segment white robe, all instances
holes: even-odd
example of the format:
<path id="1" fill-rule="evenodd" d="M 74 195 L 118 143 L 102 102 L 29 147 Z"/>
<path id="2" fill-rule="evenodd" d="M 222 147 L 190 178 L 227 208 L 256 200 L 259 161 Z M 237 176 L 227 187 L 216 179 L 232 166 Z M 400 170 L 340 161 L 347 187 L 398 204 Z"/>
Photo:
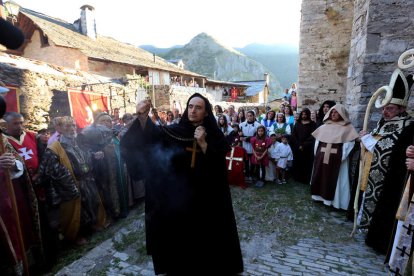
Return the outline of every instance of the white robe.
<path id="1" fill-rule="evenodd" d="M 293 159 L 293 154 L 290 146 L 288 145 L 290 144 L 279 143 L 276 148 L 275 151 L 275 157 L 277 161 L 277 167 L 281 168 L 286 169 L 288 160 L 289 161 L 292 161 Z"/>
<path id="2" fill-rule="evenodd" d="M 269 161 L 269 165 L 265 167 L 266 174 L 265 179 L 265 181 L 274 181 L 276 178 L 275 172 L 276 168 L 276 165 L 271 161 Z M 275 153 L 274 154 L 277 144 L 279 144 L 280 143 L 276 141 L 276 142 L 269 147 L 268 152 L 269 159 L 272 158 L 274 159 Z"/>

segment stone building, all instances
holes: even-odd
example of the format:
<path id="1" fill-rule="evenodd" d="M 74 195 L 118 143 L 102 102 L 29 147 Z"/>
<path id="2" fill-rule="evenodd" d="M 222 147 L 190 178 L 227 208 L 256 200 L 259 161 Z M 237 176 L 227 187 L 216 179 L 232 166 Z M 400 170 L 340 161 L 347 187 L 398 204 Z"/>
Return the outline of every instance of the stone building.
<path id="1" fill-rule="evenodd" d="M 148 96 L 152 98 L 154 107 L 168 109 L 178 108 L 182 112 L 189 95 L 197 92 L 203 94 L 213 102 L 222 102 L 222 90 L 236 86 L 242 93 L 248 85 L 210 80 L 203 76 L 178 66 L 135 46 L 97 34 L 93 7 L 85 4 L 81 9 L 80 18 L 72 24 L 56 18 L 21 7 L 15 23 L 22 29 L 26 39 L 23 45 L 17 50 L 3 49 L 4 54 L 0 54 L 0 65 L 5 69 L 0 71 L 0 79 L 15 90 L 18 106 L 14 108 L 25 114 L 28 121 L 33 129 L 45 127 L 51 117 L 59 115 L 73 115 L 74 105 L 72 94 L 92 97 L 101 103 L 100 109 L 110 112 L 116 108 L 120 110 L 121 115 L 127 112 L 134 113 L 136 101 Z M 86 104 L 89 116 L 93 107 L 90 98 Z M 183 83 L 193 83 L 190 87 Z M 15 66 L 14 61 L 20 64 Z"/>
<path id="2" fill-rule="evenodd" d="M 362 127 L 363 119 L 367 104 L 372 94 L 380 87 L 388 84 L 393 71 L 397 66 L 398 57 L 406 50 L 414 47 L 414 34 L 412 30 L 412 18 L 414 18 L 414 1 L 408 0 L 389 1 L 385 0 L 372 1 L 364 0 L 303 0 L 302 7 L 298 93 L 300 105 L 314 109 L 319 108 L 319 104 L 325 100 L 333 100 L 346 105 L 350 113 L 350 117 L 356 127 Z M 377 110 L 371 118 L 371 124 L 379 119 L 379 114 Z"/>

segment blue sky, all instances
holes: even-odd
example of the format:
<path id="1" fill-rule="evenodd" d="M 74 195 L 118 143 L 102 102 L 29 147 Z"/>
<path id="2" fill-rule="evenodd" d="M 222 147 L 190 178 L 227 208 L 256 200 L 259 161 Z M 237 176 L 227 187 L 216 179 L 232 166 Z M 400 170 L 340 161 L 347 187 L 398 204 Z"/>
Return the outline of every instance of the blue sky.
<path id="1" fill-rule="evenodd" d="M 170 47 L 174 45 L 182 45 L 188 43 L 193 37 L 202 32 L 209 34 L 227 46 L 236 47 L 242 47 L 250 43 L 273 44 L 280 43 L 298 45 L 299 41 L 300 11 L 302 0 L 211 0 L 207 1 L 195 0 L 168 0 L 148 1 L 120 0 L 114 1 L 102 0 L 15 0 L 21 6 L 59 18 L 69 22 L 76 20 L 80 14 L 80 7 L 86 3 L 95 7 L 97 27 L 97 33 L 136 45 L 150 44 L 159 47 Z"/>

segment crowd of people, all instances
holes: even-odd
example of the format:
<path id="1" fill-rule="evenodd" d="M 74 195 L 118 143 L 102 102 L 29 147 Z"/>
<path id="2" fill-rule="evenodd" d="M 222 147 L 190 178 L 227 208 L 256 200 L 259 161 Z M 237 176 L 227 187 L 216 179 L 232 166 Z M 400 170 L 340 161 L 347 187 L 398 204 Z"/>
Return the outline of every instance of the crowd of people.
<path id="1" fill-rule="evenodd" d="M 414 208 L 412 201 L 414 188 L 412 179 L 407 181 L 407 176 L 413 168 L 414 161 L 414 125 L 411 117 L 406 110 L 411 85 L 413 81 L 411 76 L 406 78 L 397 69 L 392 78 L 393 82 L 390 86 L 394 96 L 389 103 L 382 107 L 382 117 L 373 132 L 362 130 L 358 133 L 352 125 L 346 108 L 332 100 L 323 101 L 318 110 L 311 111 L 306 108 L 297 113 L 285 101 L 278 109 L 261 112 L 259 108 L 246 111 L 241 107 L 236 113 L 232 105 L 224 113 L 219 105 L 214 107 L 218 121 L 218 125 L 233 147 L 226 157 L 229 174 L 229 183 L 245 188 L 251 186 L 260 188 L 266 185 L 285 184 L 291 176 L 295 181 L 310 185 L 311 200 L 339 210 L 346 210 L 350 219 L 354 219 L 358 229 L 366 233 L 366 244 L 382 254 L 386 254 L 386 260 L 391 272 L 396 275 L 407 267 L 408 258 L 411 262 L 413 235 L 409 229 L 414 225 Z M 360 161 L 363 167 L 356 166 L 362 148 L 363 154 Z M 361 191 L 355 200 L 356 190 Z M 354 201 L 358 207 L 353 211 Z M 228 127 L 229 123 L 233 129 L 232 133 Z M 235 177 L 242 173 L 244 177 Z M 242 163 L 243 171 L 239 167 Z"/>
<path id="2" fill-rule="evenodd" d="M 103 230 L 117 220 L 126 217 L 131 207 L 143 201 L 145 194 L 145 188 L 142 180 L 133 180 L 128 173 L 120 151 L 120 141 L 135 117 L 131 114 L 125 114 L 120 120 L 104 112 L 96 112 L 93 124 L 81 130 L 77 129 L 74 118 L 67 116 L 52 118 L 52 129 L 42 129 L 35 133 L 24 129 L 24 115 L 9 111 L 3 117 L 5 124 L 2 134 L 4 149 L 0 155 L 0 171 L 2 195 L 3 199 L 0 204 L 1 230 L 1 244 L 0 249 L 2 256 L 0 263 L 4 273 L 21 275 L 29 266 L 33 269 L 45 269 L 52 266 L 62 249 L 68 246 L 84 245 L 94 232 Z M 19 214 L 13 213 L 12 198 L 15 198 Z M 11 194 L 10 187 L 15 188 Z"/>
<path id="3" fill-rule="evenodd" d="M 5 124 L 2 137 L 3 146 L 0 155 L 1 199 L 0 203 L 1 257 L 0 265 L 5 273 L 21 275 L 27 269 L 53 265 L 62 246 L 83 246 L 94 232 L 103 230 L 117 220 L 126 217 L 133 206 L 145 200 L 147 251 L 152 257 L 156 273 L 192 273 L 202 267 L 212 273 L 218 269 L 229 274 L 243 272 L 243 264 L 228 184 L 249 188 L 262 188 L 267 185 L 286 185 L 293 180 L 310 186 L 310 200 L 341 210 L 349 210 L 354 200 L 355 190 L 360 189 L 357 225 L 366 232 L 366 243 L 379 252 L 386 254 L 391 269 L 404 269 L 409 259 L 399 253 L 408 242 L 404 229 L 411 226 L 411 200 L 413 193 L 412 181 L 406 185 L 406 172 L 414 169 L 413 123 L 406 111 L 409 91 L 395 91 L 392 101 L 382 108 L 382 117 L 377 126 L 371 133 L 355 130 L 344 105 L 326 100 L 313 112 L 306 107 L 295 113 L 296 108 L 285 102 L 277 108 L 240 108 L 236 111 L 232 104 L 225 110 L 219 105 L 212 106 L 206 98 L 196 93 L 190 97 L 182 114 L 176 109 L 161 114 L 147 101 L 139 102 L 136 113 L 119 116 L 119 109 L 112 116 L 105 112 L 95 112 L 93 124 L 77 130 L 74 118 L 68 116 L 52 118 L 52 129 L 43 129 L 35 133 L 25 130 L 23 114 L 8 112 L 3 117 Z M 360 152 L 361 144 L 364 158 L 360 177 L 351 174 L 352 159 Z M 214 255 L 214 265 L 205 263 Z M 395 85 L 396 89 L 403 89 L 404 85 Z"/>

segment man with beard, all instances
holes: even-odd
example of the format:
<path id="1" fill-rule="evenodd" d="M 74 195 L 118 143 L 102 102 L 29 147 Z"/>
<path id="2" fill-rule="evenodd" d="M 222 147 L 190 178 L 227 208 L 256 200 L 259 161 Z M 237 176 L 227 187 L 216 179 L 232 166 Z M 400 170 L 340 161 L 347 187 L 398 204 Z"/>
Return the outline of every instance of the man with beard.
<path id="1" fill-rule="evenodd" d="M 179 123 L 167 126 L 156 126 L 148 118 L 150 101 L 140 102 L 137 107 L 138 117 L 121 141 L 122 150 L 130 172 L 135 179 L 145 178 L 146 184 L 146 195 L 145 200 L 147 253 L 152 256 L 155 274 L 182 275 L 233 275 L 243 271 L 243 264 L 235 220 L 227 178 L 225 156 L 230 148 L 223 134 L 218 128 L 208 100 L 196 92 L 189 99 L 185 110 Z"/>
<path id="2" fill-rule="evenodd" d="M 405 156 L 405 152 L 408 146 L 412 143 L 414 127 L 411 116 L 407 115 L 406 108 L 408 103 L 409 91 L 413 82 L 412 75 L 406 78 L 400 70 L 396 69 L 393 74 L 389 86 L 393 91 L 393 97 L 388 105 L 382 107 L 382 118 L 378 123 L 376 128 L 369 134 L 363 131 L 360 132 L 361 141 L 367 150 L 365 157 L 365 166 L 362 172 L 361 191 L 364 191 L 361 206 L 359 212 L 357 221 L 360 228 L 367 228 L 368 232 L 366 238 L 366 243 L 379 252 L 385 254 L 392 243 L 394 235 L 393 232 L 395 217 L 403 191 L 406 173 Z"/>
<path id="3" fill-rule="evenodd" d="M 39 168 L 39 176 L 38 183 L 45 187 L 49 219 L 52 228 L 56 231 L 60 230 L 65 239 L 78 245 L 82 245 L 87 242 L 85 238 L 86 233 L 94 228 L 103 227 L 105 220 L 105 214 L 91 170 L 92 166 L 92 158 L 96 159 L 101 157 L 97 155 L 93 156 L 87 152 L 80 149 L 76 139 L 76 126 L 73 117 L 62 117 L 62 134 L 58 141 L 53 142 L 46 150 L 41 164 Z"/>

